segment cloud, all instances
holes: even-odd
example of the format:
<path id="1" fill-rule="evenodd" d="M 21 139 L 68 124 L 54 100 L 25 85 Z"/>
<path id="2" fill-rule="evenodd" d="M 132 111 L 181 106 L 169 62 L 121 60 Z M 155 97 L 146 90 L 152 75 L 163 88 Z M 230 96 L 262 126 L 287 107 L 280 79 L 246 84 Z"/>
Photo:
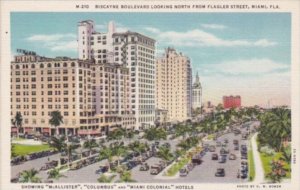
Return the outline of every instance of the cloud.
<path id="1" fill-rule="evenodd" d="M 211 29 L 215 29 L 222 30 L 228 27 L 226 27 L 226 26 L 218 24 L 202 24 L 201 26 L 204 28 Z"/>
<path id="2" fill-rule="evenodd" d="M 194 29 L 186 32 L 179 32 L 171 31 L 163 32 L 159 34 L 159 38 L 165 42 L 168 43 L 172 44 L 176 46 L 198 46 L 219 47 L 237 47 L 235 46 L 262 47 L 272 46 L 276 45 L 276 42 L 271 42 L 266 39 L 260 39 L 256 41 L 251 41 L 242 39 L 238 40 L 229 40 L 220 38 L 212 34 L 198 29 Z"/>
<path id="3" fill-rule="evenodd" d="M 143 28 L 147 31 L 148 31 L 152 33 L 160 33 L 160 30 L 158 28 L 150 27 L 147 27 Z"/>
<path id="4" fill-rule="evenodd" d="M 266 47 L 273 46 L 277 45 L 277 42 L 270 41 L 267 39 L 259 39 L 255 41 L 251 40 L 243 39 L 239 39 L 233 40 L 223 39 L 213 34 L 206 32 L 202 30 L 198 29 L 189 30 L 184 32 L 170 31 L 162 31 L 157 28 L 151 27 L 145 27 L 144 30 L 156 35 L 156 38 L 158 42 L 173 46 L 190 47 Z M 209 27 L 221 28 L 222 25 L 214 25 L 210 26 L 206 25 L 204 26 Z"/>
<path id="5" fill-rule="evenodd" d="M 28 41 L 32 43 L 37 43 L 40 45 L 42 45 L 42 47 L 50 49 L 52 51 L 62 51 L 73 52 L 77 51 L 78 46 L 77 39 L 76 40 L 77 36 L 75 34 L 71 33 L 68 33 L 64 34 L 50 34 L 52 35 L 41 34 L 33 35 L 25 39 Z"/>
<path id="6" fill-rule="evenodd" d="M 285 64 L 279 63 L 269 59 L 264 58 L 266 59 L 257 59 L 243 60 L 227 61 L 216 64 L 209 66 L 205 69 L 208 73 L 210 69 L 213 73 L 218 73 L 226 75 L 253 75 L 266 74 L 282 72 L 288 71 L 290 68 L 290 66 Z"/>

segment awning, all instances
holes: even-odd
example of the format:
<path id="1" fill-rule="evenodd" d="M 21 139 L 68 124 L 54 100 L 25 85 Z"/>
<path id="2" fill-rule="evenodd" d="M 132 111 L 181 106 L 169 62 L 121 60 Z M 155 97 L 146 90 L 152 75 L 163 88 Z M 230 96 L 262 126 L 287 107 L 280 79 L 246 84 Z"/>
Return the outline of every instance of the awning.
<path id="1" fill-rule="evenodd" d="M 11 132 L 17 132 L 19 130 L 15 127 L 12 127 L 11 130 Z"/>
<path id="2" fill-rule="evenodd" d="M 101 134 L 100 130 L 78 130 L 78 134 L 81 135 L 92 135 Z"/>
<path id="3" fill-rule="evenodd" d="M 42 128 L 42 132 L 45 133 L 50 133 L 50 128 Z"/>
<path id="4" fill-rule="evenodd" d="M 25 127 L 24 131 L 28 133 L 28 132 L 32 132 L 33 130 L 33 128 Z"/>

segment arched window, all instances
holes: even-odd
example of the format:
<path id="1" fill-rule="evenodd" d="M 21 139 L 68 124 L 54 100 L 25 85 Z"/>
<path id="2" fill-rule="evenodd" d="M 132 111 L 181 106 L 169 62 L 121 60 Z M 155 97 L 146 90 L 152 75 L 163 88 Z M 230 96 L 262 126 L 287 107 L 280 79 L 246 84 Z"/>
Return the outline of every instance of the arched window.
<path id="1" fill-rule="evenodd" d="M 73 61 L 71 64 L 72 67 L 75 67 L 75 63 Z"/>
<path id="2" fill-rule="evenodd" d="M 16 65 L 16 69 L 19 69 L 19 65 Z"/>
<path id="3" fill-rule="evenodd" d="M 40 68 L 44 68 L 44 64 L 41 63 L 40 66 Z"/>
<path id="4" fill-rule="evenodd" d="M 35 67 L 34 63 L 33 65 L 32 63 L 31 68 L 34 69 Z"/>
<path id="5" fill-rule="evenodd" d="M 65 61 L 63 64 L 63 67 L 67 67 L 68 65 Z"/>
<path id="6" fill-rule="evenodd" d="M 47 66 L 49 68 L 51 68 L 51 63 L 48 63 Z"/>

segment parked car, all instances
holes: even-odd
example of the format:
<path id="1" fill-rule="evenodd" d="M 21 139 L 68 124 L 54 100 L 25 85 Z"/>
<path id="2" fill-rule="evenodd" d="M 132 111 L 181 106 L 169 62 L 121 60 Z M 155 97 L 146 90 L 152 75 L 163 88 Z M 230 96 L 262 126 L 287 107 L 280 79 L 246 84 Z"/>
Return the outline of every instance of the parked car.
<path id="1" fill-rule="evenodd" d="M 227 138 L 225 138 L 224 141 L 224 143 L 228 143 L 229 142 Z"/>
<path id="2" fill-rule="evenodd" d="M 247 160 L 248 158 L 247 152 L 246 154 L 241 154 L 241 159 L 243 159 Z"/>
<path id="3" fill-rule="evenodd" d="M 218 154 L 214 153 L 214 155 L 213 153 L 211 159 L 214 160 L 218 160 Z"/>
<path id="4" fill-rule="evenodd" d="M 150 174 L 152 175 L 156 175 L 160 173 L 162 170 L 163 169 L 161 165 L 156 164 L 156 165 L 151 166 L 150 170 Z"/>
<path id="5" fill-rule="evenodd" d="M 188 175 L 189 171 L 187 168 L 182 168 L 182 170 L 181 168 L 179 172 L 180 176 L 181 177 L 186 177 Z"/>
<path id="6" fill-rule="evenodd" d="M 219 147 L 223 144 L 219 141 L 217 141 L 216 144 L 217 147 Z"/>
<path id="7" fill-rule="evenodd" d="M 218 168 L 215 174 L 216 177 L 224 177 L 225 175 L 225 169 L 223 168 Z"/>
<path id="8" fill-rule="evenodd" d="M 149 166 L 147 163 L 143 163 L 140 167 L 140 169 L 138 170 L 143 171 L 148 171 L 150 167 Z"/>
<path id="9" fill-rule="evenodd" d="M 104 173 L 108 171 L 108 166 L 100 166 L 98 170 L 95 171 L 96 174 L 99 174 Z"/>
<path id="10" fill-rule="evenodd" d="M 236 155 L 231 153 L 229 156 L 229 160 L 236 160 Z"/>
<path id="11" fill-rule="evenodd" d="M 200 165 L 202 162 L 201 158 L 198 156 L 194 156 L 192 159 L 192 163 L 196 165 Z"/>

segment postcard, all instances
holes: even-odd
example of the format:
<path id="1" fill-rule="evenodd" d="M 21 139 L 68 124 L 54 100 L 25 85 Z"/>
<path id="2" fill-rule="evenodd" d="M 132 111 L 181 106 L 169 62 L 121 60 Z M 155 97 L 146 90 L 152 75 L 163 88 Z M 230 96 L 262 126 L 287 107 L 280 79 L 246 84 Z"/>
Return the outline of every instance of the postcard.
<path id="1" fill-rule="evenodd" d="M 209 190 L 230 189 L 299 189 L 300 170 L 299 159 L 300 72 L 299 61 L 299 1 L 291 1 L 114 1 L 17 1 L 1 1 L 1 154 L 1 189 L 17 190 L 50 189 L 88 189 L 92 190 L 105 189 L 153 190 L 164 189 L 178 190 L 187 189 L 205 189 Z"/>

